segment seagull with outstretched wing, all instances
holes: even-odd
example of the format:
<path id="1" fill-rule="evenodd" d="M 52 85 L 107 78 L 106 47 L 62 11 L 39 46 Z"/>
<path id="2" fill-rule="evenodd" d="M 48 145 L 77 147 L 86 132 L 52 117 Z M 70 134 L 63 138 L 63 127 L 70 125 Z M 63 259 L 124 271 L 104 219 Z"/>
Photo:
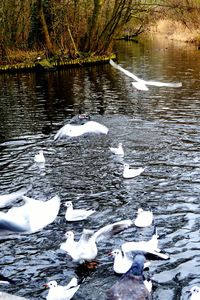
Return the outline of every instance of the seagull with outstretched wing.
<path id="1" fill-rule="evenodd" d="M 142 79 L 141 79 L 129 71 L 123 68 L 119 65 L 114 62 L 113 60 L 110 60 L 110 64 L 115 68 L 122 72 L 126 75 L 135 80 L 135 82 L 132 82 L 132 84 L 135 88 L 139 90 L 147 91 L 150 89 L 146 86 L 148 85 L 162 87 L 175 87 L 175 88 L 183 86 L 181 82 L 173 83 L 168 83 L 153 81 L 146 81 Z"/>

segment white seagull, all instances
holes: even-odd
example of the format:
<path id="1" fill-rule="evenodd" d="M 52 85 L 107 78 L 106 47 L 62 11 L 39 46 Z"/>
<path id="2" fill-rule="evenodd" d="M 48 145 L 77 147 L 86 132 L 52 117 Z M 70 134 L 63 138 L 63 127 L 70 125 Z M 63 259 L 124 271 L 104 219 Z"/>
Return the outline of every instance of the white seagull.
<path id="1" fill-rule="evenodd" d="M 114 258 L 113 269 L 115 273 L 119 274 L 123 274 L 127 272 L 131 267 L 133 263 L 134 257 L 134 255 L 132 255 L 132 252 L 124 252 L 120 249 L 115 249 L 110 253 Z M 145 262 L 144 264 L 144 268 L 148 268 L 151 263 L 149 262 Z"/>
<path id="2" fill-rule="evenodd" d="M 34 161 L 37 163 L 45 163 L 45 159 L 43 150 L 40 150 L 39 153 L 36 154 L 34 158 Z"/>
<path id="3" fill-rule="evenodd" d="M 61 244 L 61 249 L 65 250 L 72 258 L 74 262 L 77 262 L 81 264 L 85 262 L 89 262 L 95 259 L 97 255 L 98 251 L 96 243 L 97 243 L 102 240 L 108 239 L 114 235 L 118 233 L 132 225 L 132 221 L 130 220 L 124 220 L 122 221 L 116 222 L 112 224 L 107 225 L 101 228 L 97 231 L 95 232 L 91 230 L 84 229 L 81 237 L 78 242 L 74 240 L 74 234 L 72 231 L 68 231 L 65 235 L 67 239 L 65 243 Z"/>
<path id="4" fill-rule="evenodd" d="M 196 286 L 193 286 L 190 290 L 190 292 L 189 290 L 191 297 L 190 295 L 190 300 L 199 300 L 200 298 L 200 287 Z"/>
<path id="5" fill-rule="evenodd" d="M 158 238 L 157 229 L 155 226 L 154 233 L 149 241 L 142 241 L 136 242 L 134 241 L 130 242 L 126 242 L 123 244 L 122 244 L 121 248 L 123 252 L 138 251 L 144 251 L 148 252 L 150 251 L 154 251 L 157 253 L 159 253 L 161 251 L 159 247 L 158 246 Z M 164 256 L 165 258 L 165 253 Z M 165 259 L 164 257 L 163 259 Z M 162 257 L 162 254 L 161 255 Z"/>
<path id="6" fill-rule="evenodd" d="M 119 143 L 117 148 L 109 147 L 111 148 L 109 148 L 112 153 L 119 156 L 124 157 L 124 152 L 123 148 L 122 143 Z"/>
<path id="7" fill-rule="evenodd" d="M 147 227 L 151 225 L 153 221 L 153 215 L 152 211 L 144 211 L 142 208 L 138 208 L 137 215 L 137 216 L 134 222 L 135 226 L 140 227 Z"/>
<path id="8" fill-rule="evenodd" d="M 65 286 L 58 285 L 56 281 L 51 281 L 43 286 L 49 288 L 49 290 L 48 294 L 46 298 L 48 300 L 70 300 L 74 295 L 76 293 L 80 286 L 78 283 L 77 278 L 73 277 L 69 283 Z"/>
<path id="9" fill-rule="evenodd" d="M 69 124 L 64 125 L 56 134 L 54 137 L 54 140 L 56 140 L 60 138 L 69 137 L 77 137 L 87 133 L 107 134 L 109 130 L 108 129 L 107 127 L 97 122 L 93 121 L 89 121 L 81 125 Z"/>
<path id="10" fill-rule="evenodd" d="M 123 178 L 128 179 L 130 179 L 140 175 L 140 174 L 144 172 L 144 168 L 141 167 L 136 169 L 130 169 L 129 164 L 125 163 L 124 165 L 123 174 L 122 173 L 123 177 Z"/>
<path id="11" fill-rule="evenodd" d="M 137 77 L 137 76 L 130 72 L 131 71 L 126 70 L 119 65 L 118 65 L 112 60 L 110 60 L 110 64 L 115 68 L 119 70 L 125 74 L 126 75 L 135 80 L 137 82 L 132 82 L 132 84 L 135 88 L 139 90 L 147 91 L 150 89 L 146 86 L 148 85 L 162 87 L 175 87 L 175 88 L 183 86 L 181 85 L 183 84 L 179 82 L 177 83 L 166 83 L 154 81 L 146 81 Z"/>
<path id="12" fill-rule="evenodd" d="M 25 188 L 23 188 L 15 192 L 8 194 L 0 195 L 0 208 L 2 208 L 9 205 L 11 203 L 22 196 L 23 195 L 29 190 Z"/>
<path id="13" fill-rule="evenodd" d="M 0 231 L 5 231 L 22 232 L 33 233 L 40 230 L 46 226 L 54 221 L 59 211 L 60 205 L 60 197 L 56 196 L 47 201 L 43 201 L 37 200 L 24 196 L 22 196 L 23 200 L 26 201 L 24 205 L 17 207 L 13 207 L 6 213 L 0 212 Z"/>
<path id="14" fill-rule="evenodd" d="M 87 219 L 89 216 L 95 212 L 95 210 L 89 209 L 91 210 L 79 209 L 73 209 L 73 205 L 71 201 L 67 201 L 65 204 L 66 208 L 67 207 L 65 215 L 65 219 L 68 221 L 79 221 Z"/>

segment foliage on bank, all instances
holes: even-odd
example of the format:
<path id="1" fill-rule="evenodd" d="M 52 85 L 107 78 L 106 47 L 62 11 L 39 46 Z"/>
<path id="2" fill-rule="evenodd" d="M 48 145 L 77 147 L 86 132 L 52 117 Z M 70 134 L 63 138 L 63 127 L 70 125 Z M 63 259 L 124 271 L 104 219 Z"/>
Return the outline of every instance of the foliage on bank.
<path id="1" fill-rule="evenodd" d="M 85 58 L 80 58 L 64 60 L 47 60 L 46 58 L 38 60 L 37 62 L 8 64 L 2 65 L 0 67 L 0 73 L 10 72 L 25 71 L 39 71 L 44 70 L 42 71 L 49 70 L 47 71 L 62 69 L 62 68 L 73 67 L 89 66 L 90 65 L 97 64 L 108 63 L 110 59 L 114 59 L 116 57 L 114 53 L 109 56 L 96 56 Z"/>
<path id="2" fill-rule="evenodd" d="M 158 21 L 165 19 L 175 22 L 179 22 L 192 33 L 196 30 L 197 34 L 195 38 L 198 39 L 200 24 L 200 0 L 140 0 L 83 0 L 79 1 L 75 0 L 0 0 L 0 71 L 18 70 L 23 68 L 28 70 L 40 67 L 46 69 L 56 68 L 72 65 L 81 65 L 83 64 L 104 61 L 104 57 L 109 57 L 113 51 L 113 46 L 115 38 L 122 38 L 129 40 L 144 32 L 148 32 L 150 25 L 156 25 Z M 30 57 L 32 53 L 39 53 L 42 52 L 42 60 L 38 62 L 37 55 Z M 42 66 L 41 61 L 46 62 L 46 66 Z M 175 26 L 171 26 L 171 31 L 175 30 Z M 21 57 L 17 54 L 21 53 Z"/>

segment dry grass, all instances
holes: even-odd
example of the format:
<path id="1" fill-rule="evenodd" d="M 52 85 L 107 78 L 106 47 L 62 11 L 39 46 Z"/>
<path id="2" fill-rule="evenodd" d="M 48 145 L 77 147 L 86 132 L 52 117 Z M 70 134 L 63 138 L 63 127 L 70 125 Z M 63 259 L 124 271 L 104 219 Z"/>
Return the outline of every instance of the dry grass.
<path id="1" fill-rule="evenodd" d="M 199 43 L 200 41 L 200 29 L 190 29 L 186 26 L 182 24 L 182 23 L 178 21 L 174 21 L 167 19 L 163 20 L 158 20 L 157 24 L 151 28 L 151 32 L 159 33 L 162 34 L 168 38 L 175 40 L 186 42 L 195 42 Z"/>
<path id="2" fill-rule="evenodd" d="M 17 49 L 13 50 L 9 50 L 8 48 L 7 53 L 7 60 L 11 62 L 20 63 L 20 62 L 27 63 L 32 63 L 36 61 L 38 56 L 42 56 L 45 54 L 41 51 L 25 51 Z"/>

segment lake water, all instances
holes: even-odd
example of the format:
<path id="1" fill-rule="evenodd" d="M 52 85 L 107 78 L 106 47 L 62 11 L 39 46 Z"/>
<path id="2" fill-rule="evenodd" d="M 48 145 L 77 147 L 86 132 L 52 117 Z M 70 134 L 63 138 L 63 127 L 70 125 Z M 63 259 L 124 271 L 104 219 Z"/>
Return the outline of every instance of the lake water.
<path id="1" fill-rule="evenodd" d="M 61 197 L 62 204 L 59 214 L 55 221 L 41 231 L 30 235 L 25 234 L 19 235 L 11 234 L 1 237 L 0 266 L 1 273 L 17 281 L 16 285 L 2 286 L 1 290 L 33 299 L 45 299 L 47 292 L 42 285 L 51 280 L 56 280 L 64 286 L 76 272 L 77 265 L 59 249 L 65 232 L 72 229 L 79 238 L 83 228 L 97 229 L 110 223 L 129 218 L 135 220 L 137 208 L 152 209 L 160 238 L 158 247 L 171 255 L 168 261 L 153 261 L 149 271 L 154 283 L 153 299 L 166 300 L 189 299 L 185 293 L 192 285 L 200 285 L 200 212 L 200 134 L 200 52 L 192 45 L 174 42 L 159 38 L 138 42 L 117 42 L 116 47 L 119 64 L 143 79 L 167 82 L 182 82 L 182 88 L 149 87 L 149 91 L 137 91 L 132 88 L 131 79 L 108 64 L 97 66 L 41 73 L 24 73 L 0 75 L 0 142 L 0 194 L 6 194 L 27 186 L 32 186 L 26 195 L 38 199 L 47 200 L 57 194 Z M 73 299 L 105 299 L 105 292 L 120 277 L 114 274 L 112 267 L 112 258 L 107 254 L 113 249 L 120 246 L 123 242 L 150 238 L 154 227 L 140 229 L 133 226 L 110 240 L 99 242 L 98 246 L 99 252 L 97 258 L 99 265 L 97 269 L 89 274 Z M 109 129 L 108 135 L 88 135 L 54 143 L 53 138 L 58 129 L 79 112 L 91 113 L 92 119 L 106 125 Z M 64 202 L 71 199 L 75 207 L 94 208 L 97 212 L 86 221 L 69 223 L 64 219 L 65 209 Z M 143 174 L 131 180 L 122 179 L 123 162 L 127 162 L 133 167 L 146 167 Z M 109 150 L 109 146 L 115 146 L 122 141 L 125 151 L 124 159 L 117 159 Z M 46 161 L 45 168 L 39 168 L 33 161 L 34 154 L 40 149 L 44 150 Z M 18 199 L 17 204 L 22 204 Z"/>

